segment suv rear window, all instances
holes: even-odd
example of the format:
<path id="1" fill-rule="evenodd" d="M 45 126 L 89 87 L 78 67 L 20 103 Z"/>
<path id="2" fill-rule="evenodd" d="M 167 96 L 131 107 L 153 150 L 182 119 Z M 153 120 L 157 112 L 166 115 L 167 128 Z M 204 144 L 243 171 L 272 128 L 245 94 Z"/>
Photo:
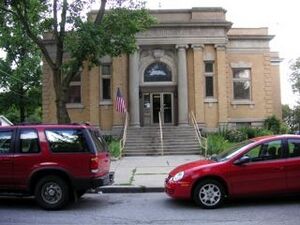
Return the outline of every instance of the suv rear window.
<path id="1" fill-rule="evenodd" d="M 106 152 L 108 151 L 108 147 L 107 144 L 104 139 L 100 133 L 100 131 L 95 129 L 91 129 L 89 130 L 94 143 L 95 143 L 97 152 Z"/>
<path id="2" fill-rule="evenodd" d="M 48 129 L 45 131 L 49 144 L 51 150 L 56 153 L 77 152 L 89 152 L 89 150 L 84 133 L 83 134 L 83 129 Z"/>

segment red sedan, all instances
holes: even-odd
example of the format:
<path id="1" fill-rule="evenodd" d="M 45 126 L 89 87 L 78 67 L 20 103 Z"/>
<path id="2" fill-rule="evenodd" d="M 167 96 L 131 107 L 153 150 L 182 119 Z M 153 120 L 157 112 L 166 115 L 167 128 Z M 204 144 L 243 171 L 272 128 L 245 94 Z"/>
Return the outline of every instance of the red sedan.
<path id="1" fill-rule="evenodd" d="M 170 172 L 168 177 L 165 182 L 165 192 L 170 196 L 177 199 L 193 199 L 195 203 L 204 208 L 217 208 L 222 204 L 225 198 L 235 198 L 233 197 L 268 195 L 283 193 L 300 193 L 300 135 L 281 135 L 279 136 L 271 136 L 255 138 L 241 143 L 226 151 L 218 155 L 206 160 L 201 160 L 181 165 Z"/>

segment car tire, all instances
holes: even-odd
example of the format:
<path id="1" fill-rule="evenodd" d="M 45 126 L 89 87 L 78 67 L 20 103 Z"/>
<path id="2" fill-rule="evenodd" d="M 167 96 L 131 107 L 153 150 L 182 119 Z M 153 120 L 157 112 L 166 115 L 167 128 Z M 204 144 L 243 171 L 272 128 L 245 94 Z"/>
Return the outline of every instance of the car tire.
<path id="1" fill-rule="evenodd" d="M 203 208 L 208 209 L 214 209 L 219 207 L 223 204 L 225 196 L 225 190 L 223 185 L 219 182 L 215 180 L 211 179 L 207 179 L 207 180 L 200 181 L 196 186 L 193 193 L 193 199 L 197 205 Z"/>
<path id="2" fill-rule="evenodd" d="M 49 210 L 55 210 L 60 209 L 67 205 L 70 199 L 70 192 L 69 187 L 65 180 L 57 176 L 48 176 L 39 180 L 35 188 L 35 198 L 38 204 L 43 208 Z"/>

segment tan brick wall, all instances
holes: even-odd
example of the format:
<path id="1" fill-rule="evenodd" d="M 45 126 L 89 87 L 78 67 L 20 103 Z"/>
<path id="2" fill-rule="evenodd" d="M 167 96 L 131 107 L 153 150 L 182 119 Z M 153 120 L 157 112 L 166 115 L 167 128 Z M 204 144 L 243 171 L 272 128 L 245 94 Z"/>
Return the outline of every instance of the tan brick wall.
<path id="1" fill-rule="evenodd" d="M 271 66 L 272 82 L 273 90 L 272 94 L 273 102 L 273 108 L 274 116 L 275 114 L 278 118 L 282 118 L 282 111 L 281 96 L 280 79 L 280 72 L 279 65 L 273 65 Z"/>
<path id="2" fill-rule="evenodd" d="M 265 98 L 266 100 L 265 87 L 265 75 L 267 75 L 267 70 L 265 68 L 266 63 L 265 62 L 266 59 L 264 54 L 262 54 L 231 53 L 227 54 L 228 60 L 228 72 L 229 84 L 227 92 L 230 100 L 228 105 L 229 113 L 228 118 L 258 118 L 260 119 L 265 117 L 266 113 L 266 105 Z M 233 79 L 232 71 L 230 63 L 236 63 L 238 62 L 244 62 L 252 64 L 251 69 L 251 93 L 253 105 L 232 105 L 233 99 L 233 82 L 232 77 Z"/>
<path id="3" fill-rule="evenodd" d="M 55 123 L 57 122 L 56 117 L 55 95 L 53 85 L 53 80 L 51 70 L 47 63 L 46 64 L 44 60 L 43 69 L 43 74 L 42 83 L 43 81 L 42 90 L 42 98 L 43 118 L 43 123 Z"/>
<path id="4" fill-rule="evenodd" d="M 112 116 L 113 122 L 112 122 L 114 126 L 123 126 L 125 117 L 125 115 L 115 110 L 115 106 L 116 102 L 115 102 L 117 90 L 117 88 L 120 88 L 121 93 L 123 96 L 125 100 L 127 107 L 128 105 L 128 76 L 128 58 L 125 54 L 120 57 L 115 58 L 114 57 L 112 66 L 113 68 L 112 84 L 113 96 L 113 107 Z"/>

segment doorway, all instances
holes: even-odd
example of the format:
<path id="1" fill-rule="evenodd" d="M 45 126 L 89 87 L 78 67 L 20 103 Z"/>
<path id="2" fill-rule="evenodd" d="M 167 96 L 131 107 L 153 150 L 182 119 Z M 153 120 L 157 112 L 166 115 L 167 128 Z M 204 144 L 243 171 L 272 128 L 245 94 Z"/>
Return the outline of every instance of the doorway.
<path id="1" fill-rule="evenodd" d="M 162 120 L 163 124 L 173 124 L 174 122 L 174 117 L 173 106 L 174 104 L 173 93 L 167 93 L 163 92 L 165 93 L 144 93 L 144 121 L 145 125 L 158 124 L 159 122 L 159 112 L 161 112 Z"/>

